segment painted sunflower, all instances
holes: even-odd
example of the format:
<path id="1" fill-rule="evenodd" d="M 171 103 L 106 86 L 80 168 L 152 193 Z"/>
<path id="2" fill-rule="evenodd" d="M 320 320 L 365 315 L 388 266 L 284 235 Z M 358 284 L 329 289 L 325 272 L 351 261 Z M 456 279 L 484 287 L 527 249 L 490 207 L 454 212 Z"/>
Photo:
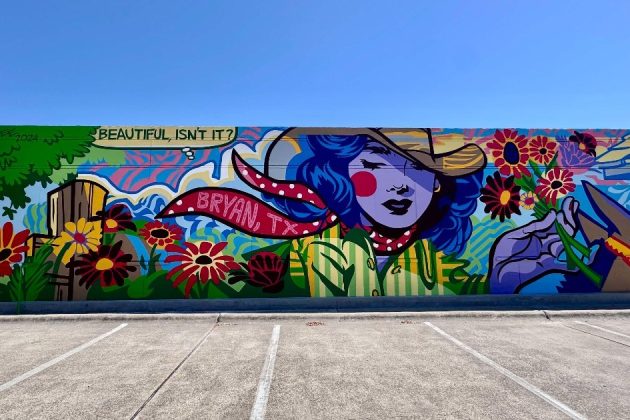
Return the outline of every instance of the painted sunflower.
<path id="1" fill-rule="evenodd" d="M 80 218 L 76 223 L 72 222 L 68 222 L 64 225 L 65 229 L 53 242 L 53 251 L 58 257 L 61 256 L 63 264 L 68 264 L 71 258 L 76 255 L 85 254 L 90 251 L 96 251 L 101 242 L 101 227 L 99 222 L 89 222 L 84 218 Z"/>
<path id="2" fill-rule="evenodd" d="M 135 231 L 138 229 L 132 220 L 132 216 L 126 205 L 118 204 L 113 206 L 103 212 L 97 212 L 97 216 L 103 220 L 104 233 L 114 233 L 125 230 L 130 230 Z"/>
<path id="3" fill-rule="evenodd" d="M 502 223 L 507 218 L 511 218 L 511 214 L 521 214 L 519 209 L 520 197 L 520 187 L 514 184 L 514 176 L 510 176 L 506 178 L 502 178 L 498 172 L 495 172 L 493 176 L 488 176 L 486 179 L 487 183 L 485 187 L 481 188 L 481 195 L 480 199 L 485 205 L 484 211 L 491 214 L 492 220 L 498 216 Z"/>
<path id="4" fill-rule="evenodd" d="M 0 231 L 0 276 L 6 276 L 11 275 L 13 271 L 12 264 L 21 262 L 23 258 L 23 254 L 27 252 L 29 248 L 25 243 L 30 233 L 28 229 L 14 234 L 14 228 L 12 222 L 6 222 Z"/>
<path id="5" fill-rule="evenodd" d="M 210 279 L 215 284 L 219 284 L 221 281 L 226 279 L 226 273 L 232 270 L 237 270 L 241 267 L 235 262 L 233 257 L 224 255 L 221 251 L 227 246 L 227 242 L 221 242 L 216 245 L 210 242 L 205 241 L 198 243 L 183 242 L 183 247 L 172 244 L 167 246 L 166 250 L 170 253 L 165 259 L 165 263 L 179 262 L 180 264 L 172 269 L 167 273 L 166 278 L 173 281 L 173 287 L 179 286 L 182 282 L 187 281 L 185 289 L 185 296 L 189 298 L 191 289 L 198 280 L 205 285 Z"/>
<path id="6" fill-rule="evenodd" d="M 529 152 L 532 159 L 538 163 L 545 165 L 549 164 L 553 158 L 556 153 L 557 149 L 557 143 L 545 136 L 537 136 L 530 140 Z"/>
<path id="7" fill-rule="evenodd" d="M 129 264 L 132 258 L 132 254 L 126 254 L 121 250 L 122 244 L 122 240 L 111 246 L 105 245 L 100 247 L 97 251 L 90 251 L 89 253 L 78 256 L 69 266 L 76 269 L 75 274 L 80 276 L 79 285 L 85 285 L 88 289 L 98 280 L 103 287 L 114 285 L 122 286 L 125 279 L 129 277 L 129 273 L 136 271 L 136 267 Z"/>
<path id="8" fill-rule="evenodd" d="M 595 158 L 596 154 L 597 141 L 594 136 L 588 133 L 581 133 L 575 130 L 573 135 L 569 136 L 569 141 L 576 143 L 581 151 Z"/>
<path id="9" fill-rule="evenodd" d="M 537 195 L 530 191 L 523 194 L 521 194 L 520 205 L 523 208 L 527 210 L 532 210 L 535 206 L 535 204 L 539 201 Z"/>
<path id="10" fill-rule="evenodd" d="M 168 245 L 172 244 L 176 241 L 181 240 L 183 235 L 183 231 L 179 226 L 171 224 L 166 224 L 155 220 L 146 224 L 139 232 L 150 246 L 155 246 L 159 249 L 165 249 Z"/>
<path id="11" fill-rule="evenodd" d="M 539 178 L 539 184 L 535 190 L 536 194 L 545 199 L 549 203 L 555 206 L 558 198 L 562 197 L 575 190 L 575 185 L 573 181 L 573 176 L 572 172 L 566 169 L 562 169 L 556 167 L 548 171 Z"/>
<path id="12" fill-rule="evenodd" d="M 501 131 L 497 129 L 493 138 L 487 145 L 494 159 L 495 164 L 500 173 L 506 176 L 513 175 L 518 178 L 524 175 L 528 176 L 532 175 L 526 167 L 530 157 L 527 138 L 523 135 L 519 135 L 516 130 L 505 129 Z"/>

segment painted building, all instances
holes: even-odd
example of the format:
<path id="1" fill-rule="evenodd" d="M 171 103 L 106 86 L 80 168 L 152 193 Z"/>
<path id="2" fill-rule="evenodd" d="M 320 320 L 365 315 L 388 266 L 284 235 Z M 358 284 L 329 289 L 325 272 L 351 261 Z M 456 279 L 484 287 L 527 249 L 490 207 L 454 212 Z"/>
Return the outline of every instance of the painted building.
<path id="1" fill-rule="evenodd" d="M 77 300 L 312 296 L 392 296 L 630 291 L 630 130 L 318 128 L 253 127 L 104 127 L 1 126 L 0 131 L 0 300 Z"/>

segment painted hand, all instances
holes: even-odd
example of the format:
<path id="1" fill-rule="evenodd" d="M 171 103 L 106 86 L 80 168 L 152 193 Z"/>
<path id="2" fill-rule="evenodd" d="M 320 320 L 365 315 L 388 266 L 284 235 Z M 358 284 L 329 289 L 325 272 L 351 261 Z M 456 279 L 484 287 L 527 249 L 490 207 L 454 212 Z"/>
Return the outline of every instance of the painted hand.
<path id="1" fill-rule="evenodd" d="M 569 197 L 563 201 L 562 209 L 558 212 L 552 209 L 544 219 L 535 221 L 506 233 L 499 237 L 493 246 L 490 255 L 491 266 L 489 280 L 491 293 L 514 293 L 519 291 L 521 287 L 534 281 L 546 274 L 552 272 L 570 272 L 575 270 L 568 268 L 566 261 L 559 258 L 565 249 L 556 228 L 556 222 L 561 225 L 570 236 L 574 236 L 577 230 L 576 216 L 579 206 L 577 201 Z"/>

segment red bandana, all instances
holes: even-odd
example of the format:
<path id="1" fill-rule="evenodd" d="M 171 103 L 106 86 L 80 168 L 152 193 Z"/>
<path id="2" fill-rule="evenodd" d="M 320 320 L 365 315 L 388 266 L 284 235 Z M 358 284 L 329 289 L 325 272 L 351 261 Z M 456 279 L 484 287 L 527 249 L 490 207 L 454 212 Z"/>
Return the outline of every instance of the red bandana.
<path id="1" fill-rule="evenodd" d="M 231 188 L 202 187 L 187 192 L 177 197 L 158 214 L 155 218 L 195 215 L 204 215 L 220 221 L 252 236 L 270 238 L 296 239 L 316 234 L 340 222 L 336 214 L 328 211 L 323 219 L 307 222 L 296 221 L 252 195 Z M 326 209 L 326 205 L 321 197 L 302 183 L 276 180 L 265 175 L 246 163 L 234 150 L 231 158 L 238 176 L 248 185 L 258 191 L 278 197 L 283 197 L 306 203 L 310 203 L 320 209 Z M 399 237 L 386 237 L 377 232 L 371 227 L 360 227 L 369 233 L 376 254 L 383 255 L 398 253 L 408 245 L 415 231 L 415 225 Z M 348 229 L 342 226 L 343 233 Z"/>

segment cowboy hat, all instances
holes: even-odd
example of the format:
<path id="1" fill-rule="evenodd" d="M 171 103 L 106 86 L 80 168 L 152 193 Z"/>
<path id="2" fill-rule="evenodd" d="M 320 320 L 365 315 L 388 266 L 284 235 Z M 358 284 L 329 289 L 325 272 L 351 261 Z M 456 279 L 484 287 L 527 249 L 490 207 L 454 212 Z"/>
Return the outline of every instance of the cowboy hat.
<path id="1" fill-rule="evenodd" d="M 435 153 L 431 129 L 426 128 L 414 129 L 341 128 L 323 128 L 301 127 L 287 129 L 276 138 L 268 150 L 265 159 L 265 165 L 268 175 L 281 179 L 285 176 L 283 172 L 289 166 L 292 158 L 302 151 L 301 142 L 304 136 L 351 136 L 364 135 L 412 161 L 434 172 L 453 177 L 468 175 L 484 168 L 486 164 L 486 158 L 484 153 L 477 144 L 467 144 L 458 148 L 449 148 L 449 144 L 439 153 Z"/>

